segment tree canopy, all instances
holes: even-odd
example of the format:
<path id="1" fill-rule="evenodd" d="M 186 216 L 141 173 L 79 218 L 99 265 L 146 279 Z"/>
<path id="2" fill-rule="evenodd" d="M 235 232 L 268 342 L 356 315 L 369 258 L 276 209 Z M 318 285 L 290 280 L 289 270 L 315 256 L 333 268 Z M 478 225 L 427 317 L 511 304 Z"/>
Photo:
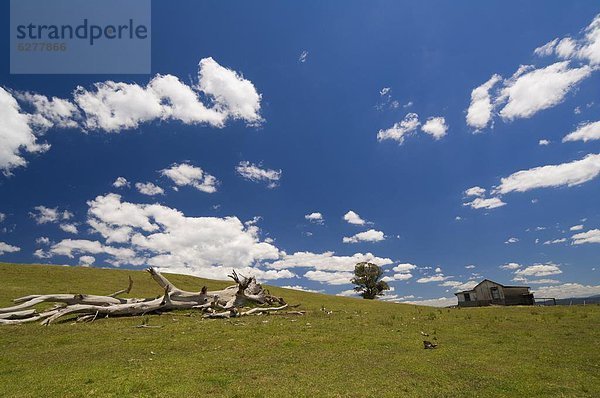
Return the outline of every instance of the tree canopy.
<path id="1" fill-rule="evenodd" d="M 378 265 L 367 262 L 362 262 L 355 265 L 354 276 L 351 281 L 355 286 L 354 290 L 360 293 L 361 296 L 365 299 L 374 299 L 378 296 L 383 295 L 385 290 L 389 290 L 390 288 L 386 282 L 381 280 L 383 274 L 383 270 Z"/>

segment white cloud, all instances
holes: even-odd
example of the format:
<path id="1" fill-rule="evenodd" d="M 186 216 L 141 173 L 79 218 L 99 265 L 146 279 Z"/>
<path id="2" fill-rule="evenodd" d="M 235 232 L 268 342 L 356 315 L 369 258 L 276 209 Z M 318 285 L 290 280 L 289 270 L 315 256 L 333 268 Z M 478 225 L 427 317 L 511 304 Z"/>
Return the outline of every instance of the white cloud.
<path id="1" fill-rule="evenodd" d="M 510 270 L 520 269 L 521 265 L 517 263 L 512 262 L 500 266 L 500 268 Z"/>
<path id="2" fill-rule="evenodd" d="M 294 290 L 313 293 L 323 293 L 323 290 L 316 290 L 310 289 L 300 285 L 287 285 L 283 286 L 280 287 L 284 288 Z"/>
<path id="3" fill-rule="evenodd" d="M 492 209 L 504 206 L 507 204 L 499 198 L 495 197 L 489 198 L 485 198 L 477 197 L 473 201 L 463 204 L 463 206 L 469 206 L 474 209 Z"/>
<path id="4" fill-rule="evenodd" d="M 126 178 L 122 177 L 118 177 L 113 183 L 112 186 L 116 188 L 127 187 L 131 186 L 130 185 L 130 184 Z"/>
<path id="5" fill-rule="evenodd" d="M 473 196 L 482 197 L 485 195 L 486 191 L 487 190 L 483 188 L 478 186 L 474 186 L 464 191 L 464 194 L 467 196 Z"/>
<path id="6" fill-rule="evenodd" d="M 282 174 L 282 170 L 263 169 L 261 164 L 257 165 L 251 163 L 247 161 L 241 161 L 236 168 L 237 173 L 247 180 L 258 182 L 268 182 L 268 188 L 273 188 L 277 187 Z"/>
<path id="7" fill-rule="evenodd" d="M 63 223 L 59 225 L 60 229 L 64 231 L 69 233 L 76 234 L 78 233 L 78 230 L 76 225 L 72 223 Z"/>
<path id="8" fill-rule="evenodd" d="M 39 237 L 34 241 L 39 245 L 49 245 L 50 243 L 50 239 L 47 237 Z"/>
<path id="9" fill-rule="evenodd" d="M 344 220 L 351 224 L 358 225 L 365 225 L 366 221 L 360 217 L 357 213 L 351 210 L 350 209 L 343 217 Z"/>
<path id="10" fill-rule="evenodd" d="M 570 227 L 569 230 L 572 231 L 576 231 L 583 230 L 584 226 L 585 225 L 579 224 L 581 225 L 575 225 Z"/>
<path id="11" fill-rule="evenodd" d="M 35 211 L 29 213 L 32 218 L 34 218 L 37 224 L 53 223 L 57 222 L 71 219 L 73 216 L 73 214 L 67 210 L 62 211 L 57 208 L 49 208 L 41 205 L 34 207 Z"/>
<path id="12" fill-rule="evenodd" d="M 400 144 L 404 143 L 405 136 L 409 135 L 415 132 L 420 124 L 418 115 L 415 113 L 408 113 L 401 122 L 396 123 L 390 128 L 384 130 L 380 130 L 377 135 L 378 141 L 388 140 L 392 140 L 396 141 Z"/>
<path id="13" fill-rule="evenodd" d="M 448 126 L 446 122 L 444 117 L 430 117 L 421 128 L 422 131 L 432 136 L 436 140 L 443 138 L 447 134 Z"/>
<path id="14" fill-rule="evenodd" d="M 29 119 L 27 115 L 21 112 L 21 109 L 16 100 L 10 93 L 0 86 L 0 170 L 6 175 L 10 175 L 13 168 L 24 166 L 28 163 L 22 156 L 22 151 L 31 153 L 42 152 L 49 149 L 49 145 L 45 144 L 41 145 L 37 143 L 37 139 L 29 125 Z"/>
<path id="15" fill-rule="evenodd" d="M 436 307 L 444 307 L 453 306 L 458 304 L 457 297 L 441 297 L 440 298 L 428 299 L 412 301 L 405 301 L 405 303 L 417 305 Z"/>
<path id="16" fill-rule="evenodd" d="M 211 58 L 205 58 L 200 61 L 199 80 L 199 87 L 201 91 L 213 98 L 215 104 L 214 108 L 221 113 L 226 115 L 234 119 L 240 119 L 246 121 L 251 124 L 257 124 L 263 121 L 259 113 L 261 97 L 257 92 L 253 84 L 235 71 L 226 68 L 220 65 Z"/>
<path id="17" fill-rule="evenodd" d="M 546 139 L 541 139 L 540 141 L 539 139 L 538 145 L 542 146 L 546 146 L 550 144 L 550 141 Z"/>
<path id="18" fill-rule="evenodd" d="M 123 236 L 119 241 L 128 245 L 119 247 L 112 246 L 96 241 L 66 239 L 50 247 L 49 254 L 72 257 L 76 254 L 105 254 L 110 258 L 106 261 L 114 265 L 149 265 L 168 272 L 190 274 L 209 278 L 226 279 L 226 275 L 234 268 L 245 275 L 254 275 L 258 278 L 268 280 L 295 277 L 295 274 L 286 269 L 276 270 L 262 270 L 256 265 L 265 261 L 279 259 L 282 255 L 275 246 L 260 239 L 260 229 L 253 223 L 244 225 L 237 217 L 188 217 L 176 209 L 157 204 L 138 204 L 123 202 L 118 194 L 107 194 L 88 202 L 88 223 L 104 236 L 110 238 L 110 231 L 119 231 Z"/>
<path id="19" fill-rule="evenodd" d="M 158 195 L 162 195 L 164 194 L 164 190 L 160 187 L 150 182 L 146 182 L 148 183 L 136 183 L 135 186 L 138 191 L 142 194 L 150 196 Z"/>
<path id="20" fill-rule="evenodd" d="M 347 289 L 349 290 L 344 290 L 338 293 L 336 293 L 336 296 L 347 297 L 359 297 L 359 293 L 352 289 Z"/>
<path id="21" fill-rule="evenodd" d="M 589 154 L 582 159 L 562 164 L 542 166 L 516 172 L 507 177 L 501 179 L 501 184 L 495 189 L 495 193 L 505 194 L 511 192 L 523 192 L 538 188 L 555 187 L 566 185 L 570 187 L 582 184 L 595 178 L 600 174 L 600 154 Z"/>
<path id="22" fill-rule="evenodd" d="M 263 121 L 259 114 L 261 96 L 257 92 L 253 84 L 234 71 L 221 66 L 211 58 L 204 58 L 199 62 L 198 86 L 188 86 L 172 75 L 157 75 L 144 87 L 136 84 L 108 81 L 94 84 L 94 91 L 79 87 L 74 92 L 75 103 L 81 108 L 85 116 L 84 127 L 91 129 L 100 129 L 110 132 L 117 132 L 124 129 L 136 128 L 142 123 L 154 120 L 175 119 L 187 124 L 207 124 L 217 127 L 223 127 L 228 119 L 241 119 L 253 126 Z M 201 97 L 207 97 L 210 107 L 202 102 Z"/>
<path id="23" fill-rule="evenodd" d="M 474 265 L 466 265 L 465 268 L 468 269 L 473 269 L 477 267 Z"/>
<path id="24" fill-rule="evenodd" d="M 65 128 L 78 128 L 78 123 L 75 119 L 79 117 L 79 112 L 76 106 L 70 101 L 54 97 L 50 99 L 43 95 L 26 92 L 16 94 L 18 100 L 23 101 L 33 106 L 35 112 L 30 115 L 30 124 L 42 130 L 54 127 Z"/>
<path id="25" fill-rule="evenodd" d="M 500 75 L 495 74 L 486 82 L 472 91 L 471 96 L 471 102 L 467 112 L 467 116 L 466 119 L 469 126 L 478 130 L 485 128 L 492 118 L 493 105 L 491 98 L 490 91 L 501 79 Z"/>
<path id="26" fill-rule="evenodd" d="M 17 252 L 21 250 L 19 247 L 8 244 L 4 242 L 0 241 L 0 255 L 2 255 L 6 253 L 10 253 Z"/>
<path id="27" fill-rule="evenodd" d="M 299 58 L 299 62 L 304 63 L 305 63 L 309 54 L 310 53 L 306 50 L 303 50 L 300 55 Z"/>
<path id="28" fill-rule="evenodd" d="M 205 193 L 214 193 L 217 189 L 216 187 L 218 183 L 217 179 L 213 176 L 205 172 L 202 168 L 193 166 L 186 163 L 179 164 L 174 164 L 168 169 L 161 170 L 161 175 L 165 176 L 172 180 L 177 186 L 190 186 Z"/>
<path id="29" fill-rule="evenodd" d="M 568 298 L 575 297 L 586 297 L 600 294 L 600 285 L 584 285 L 577 283 L 565 283 L 557 286 L 546 286 L 537 288 L 533 292 L 535 296 L 542 297 Z"/>
<path id="30" fill-rule="evenodd" d="M 437 273 L 441 273 L 442 271 L 443 270 L 439 267 L 435 268 L 434 272 Z"/>
<path id="31" fill-rule="evenodd" d="M 594 229 L 588 231 L 576 234 L 571 237 L 572 241 L 572 244 L 576 245 L 588 243 L 600 243 L 600 229 Z"/>
<path id="32" fill-rule="evenodd" d="M 310 221 L 311 222 L 319 224 L 323 224 L 324 220 L 324 219 L 321 213 L 319 212 L 314 212 L 304 216 L 306 220 Z"/>
<path id="33" fill-rule="evenodd" d="M 555 55 L 561 58 L 566 59 L 572 58 L 586 61 L 593 65 L 600 64 L 600 15 L 597 15 L 591 23 L 584 29 L 580 38 L 574 39 L 570 37 L 566 37 L 561 39 L 557 38 L 535 49 L 534 53 L 539 56 L 546 56 Z"/>
<path id="34" fill-rule="evenodd" d="M 517 269 L 514 273 L 516 276 L 527 277 L 527 276 L 540 277 L 561 274 L 562 272 L 559 267 L 560 266 L 550 263 L 546 264 L 536 264 L 521 269 Z"/>
<path id="35" fill-rule="evenodd" d="M 290 255 L 283 253 L 282 258 L 266 265 L 268 268 L 279 269 L 287 269 L 300 267 L 313 268 L 316 270 L 327 271 L 353 272 L 356 264 L 362 262 L 370 262 L 380 266 L 388 265 L 394 263 L 391 259 L 378 257 L 370 253 L 356 253 L 351 256 L 338 256 L 332 251 L 322 253 L 298 252 Z"/>
<path id="36" fill-rule="evenodd" d="M 6 215 L 5 214 L 0 212 L 0 223 L 1 223 L 6 219 Z"/>
<path id="37" fill-rule="evenodd" d="M 382 279 L 384 282 L 401 281 L 410 279 L 414 276 L 409 272 L 406 272 L 402 273 L 397 273 L 392 276 L 386 276 Z"/>
<path id="38" fill-rule="evenodd" d="M 475 280 L 470 280 L 466 282 L 452 281 L 444 281 L 444 282 L 440 284 L 440 286 L 447 287 L 451 287 L 456 291 L 461 291 L 470 290 L 474 288 L 479 282 Z"/>
<path id="39" fill-rule="evenodd" d="M 582 141 L 586 142 L 592 140 L 600 140 L 600 120 L 595 122 L 591 122 L 580 125 L 576 130 L 568 134 L 563 138 L 562 142 L 575 141 Z"/>
<path id="40" fill-rule="evenodd" d="M 586 78 L 591 74 L 592 70 L 589 66 L 583 66 L 579 68 L 569 68 L 569 63 L 565 61 L 553 64 L 541 69 L 525 70 L 521 68 L 512 78 L 507 80 L 500 94 L 499 101 L 507 100 L 506 104 L 500 112 L 500 116 L 506 120 L 512 120 L 518 118 L 527 118 L 542 110 L 552 107 L 563 101 L 566 95 L 570 91 L 582 80 Z"/>
<path id="41" fill-rule="evenodd" d="M 349 284 L 351 279 L 355 276 L 353 272 L 328 272 L 316 270 L 314 271 L 312 270 L 305 273 L 304 277 L 310 280 L 330 285 L 338 285 Z"/>
<path id="42" fill-rule="evenodd" d="M 419 278 L 416 282 L 418 283 L 422 283 L 439 282 L 444 281 L 452 277 L 441 274 L 437 274 L 437 275 L 426 277 Z"/>
<path id="43" fill-rule="evenodd" d="M 558 239 L 550 240 L 546 241 L 543 243 L 544 245 L 557 244 L 566 242 L 568 240 L 565 238 L 560 238 Z"/>
<path id="44" fill-rule="evenodd" d="M 409 263 L 401 263 L 392 268 L 392 270 L 398 273 L 407 273 L 411 271 L 412 270 L 417 269 L 417 266 L 413 264 Z"/>
<path id="45" fill-rule="evenodd" d="M 385 87 L 381 89 L 379 93 L 381 95 L 379 96 L 384 96 L 388 94 L 391 90 L 391 88 L 389 87 Z"/>
<path id="46" fill-rule="evenodd" d="M 515 237 L 511 237 L 504 242 L 505 244 L 509 244 L 516 243 L 520 240 L 519 239 Z"/>
<path id="47" fill-rule="evenodd" d="M 368 231 L 361 232 L 354 235 L 350 237 L 343 237 L 343 243 L 348 243 L 369 242 L 374 242 L 381 241 L 385 239 L 384 233 L 382 231 L 378 231 L 373 229 L 369 229 Z"/>
<path id="48" fill-rule="evenodd" d="M 94 264 L 94 263 L 96 259 L 92 256 L 81 256 L 79 259 L 79 265 L 88 267 Z"/>

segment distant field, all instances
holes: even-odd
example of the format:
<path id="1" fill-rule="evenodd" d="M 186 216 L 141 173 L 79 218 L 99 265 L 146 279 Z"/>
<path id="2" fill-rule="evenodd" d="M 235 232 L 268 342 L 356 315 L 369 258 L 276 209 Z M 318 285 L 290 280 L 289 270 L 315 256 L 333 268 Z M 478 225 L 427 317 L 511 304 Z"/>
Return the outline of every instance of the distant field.
<path id="1" fill-rule="evenodd" d="M 162 328 L 134 328 L 142 322 L 142 318 L 100 319 L 90 324 L 78 324 L 68 321 L 45 327 L 36 324 L 0 327 L 0 397 L 197 397 L 201 396 L 228 397 L 380 397 L 600 397 L 600 306 L 508 307 L 457 309 L 440 309 L 299 292 L 272 287 L 271 292 L 284 297 L 309 312 L 304 316 L 261 316 L 227 320 L 204 320 L 191 311 L 148 317 L 148 323 Z M 0 264 L 0 306 L 9 306 L 12 298 L 35 293 L 84 293 L 109 294 L 126 286 L 128 274 L 135 280 L 131 297 L 159 296 L 162 292 L 145 272 L 70 267 Z M 211 289 L 232 284 L 173 274 L 170 279 L 182 289 L 197 290 L 205 283 Z M 439 349 L 423 350 L 423 339 L 439 342 Z M 320 310 L 322 306 L 333 312 L 330 316 Z M 421 331 L 431 334 L 424 339 Z"/>

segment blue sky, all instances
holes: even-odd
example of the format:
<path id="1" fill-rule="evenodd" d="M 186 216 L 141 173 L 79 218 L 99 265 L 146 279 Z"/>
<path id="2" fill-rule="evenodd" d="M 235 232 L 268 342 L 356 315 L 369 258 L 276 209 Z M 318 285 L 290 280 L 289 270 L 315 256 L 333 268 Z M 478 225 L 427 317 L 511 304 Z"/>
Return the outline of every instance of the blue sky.
<path id="1" fill-rule="evenodd" d="M 241 269 L 268 283 L 339 294 L 351 289 L 348 274 L 358 260 L 371 260 L 383 266 L 393 289 L 384 299 L 442 304 L 452 303 L 453 293 L 485 277 L 507 284 L 527 284 L 541 294 L 559 297 L 600 294 L 600 185 L 600 73 L 600 6 L 589 1 L 559 2 L 372 2 L 152 2 L 152 75 L 10 75 L 7 56 L 0 65 L 2 117 L 0 125 L 1 261 L 143 268 L 151 264 L 164 270 L 221 278 L 232 268 Z M 174 106 L 164 105 L 165 98 L 174 104 L 174 92 L 189 94 Z M 8 2 L 4 2 L 1 23 L 8 30 Z M 121 187 L 112 185 L 120 176 L 128 182 Z M 100 109 L 118 111 L 111 119 Z M 2 40 L 2 52 L 8 54 L 8 40 Z"/>

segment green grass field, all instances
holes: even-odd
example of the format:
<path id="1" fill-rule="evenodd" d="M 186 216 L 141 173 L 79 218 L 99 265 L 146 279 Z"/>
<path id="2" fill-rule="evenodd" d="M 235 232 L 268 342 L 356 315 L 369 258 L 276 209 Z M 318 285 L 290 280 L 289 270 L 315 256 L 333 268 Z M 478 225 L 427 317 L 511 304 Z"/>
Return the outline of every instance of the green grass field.
<path id="1" fill-rule="evenodd" d="M 88 324 L 75 323 L 70 320 L 45 327 L 35 324 L 0 326 L 0 397 L 186 397 L 190 396 L 241 397 L 467 397 L 600 397 L 600 305 L 562 307 L 499 307 L 456 309 L 440 309 L 332 296 L 272 288 L 270 292 L 283 296 L 291 303 L 300 303 L 306 316 L 268 315 L 225 320 L 205 320 L 190 310 L 148 317 L 148 324 L 161 328 L 135 328 L 143 322 L 141 318 L 100 319 Z M 126 286 L 128 274 L 135 280 L 131 297 L 159 296 L 162 292 L 145 272 L 69 267 L 0 264 L 0 306 L 9 306 L 12 298 L 35 293 L 76 293 L 109 294 Z M 170 274 L 169 279 L 182 289 L 197 290 L 205 284 L 211 289 L 232 284 Z M 423 350 L 423 338 L 440 344 L 436 350 Z M 328 315 L 319 309 L 323 306 L 334 312 Z M 429 333 L 431 337 L 421 337 L 421 331 Z"/>

